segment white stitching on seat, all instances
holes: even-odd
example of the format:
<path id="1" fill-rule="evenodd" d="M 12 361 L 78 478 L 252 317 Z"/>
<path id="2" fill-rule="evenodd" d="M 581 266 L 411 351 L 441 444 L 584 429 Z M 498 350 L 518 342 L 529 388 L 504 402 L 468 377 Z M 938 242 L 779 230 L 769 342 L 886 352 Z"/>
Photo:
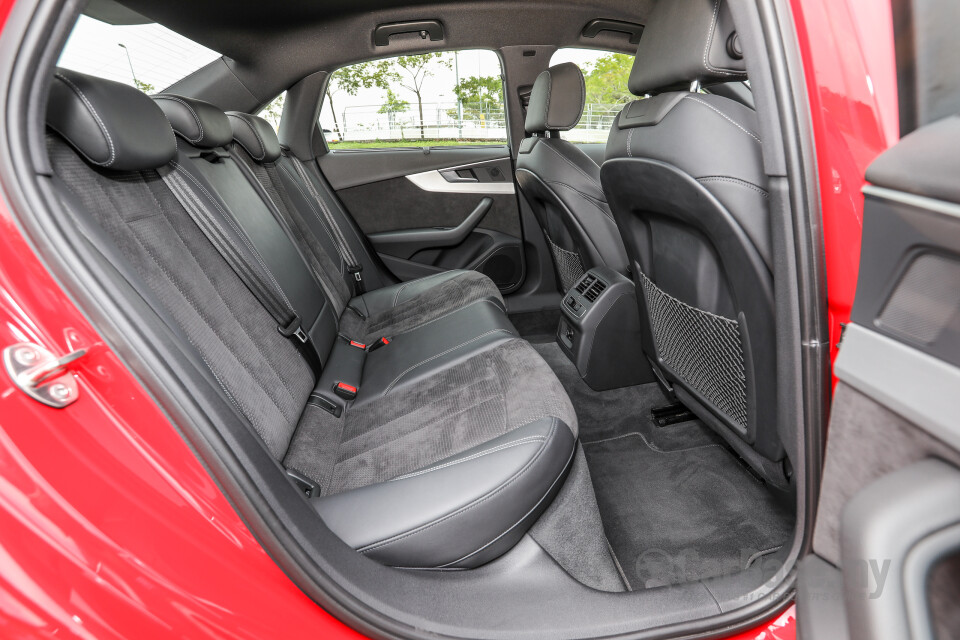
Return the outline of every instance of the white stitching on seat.
<path id="1" fill-rule="evenodd" d="M 498 333 L 511 333 L 506 329 L 501 328 L 488 331 L 460 344 L 450 348 L 440 353 L 434 355 L 416 364 L 409 367 L 396 377 L 384 391 L 384 394 L 389 393 L 394 386 L 407 374 L 417 368 L 431 361 L 441 357 L 491 334 Z"/>
<path id="2" fill-rule="evenodd" d="M 152 97 L 155 100 L 173 100 L 185 106 L 197 124 L 199 132 L 199 136 L 194 139 L 189 138 L 181 132 L 177 132 L 174 128 L 174 132 L 179 134 L 191 143 L 197 144 L 204 138 L 204 132 L 200 118 L 193 108 L 185 101 L 177 96 L 163 94 Z"/>
<path id="3" fill-rule="evenodd" d="M 60 73 L 56 73 L 55 76 L 66 84 L 79 97 L 96 121 L 108 144 L 110 155 L 107 161 L 103 162 L 98 162 L 87 156 L 95 165 L 107 167 L 115 162 L 116 157 L 115 148 L 110 135 L 103 121 L 96 110 L 80 88 L 76 84 Z"/>
<path id="4" fill-rule="evenodd" d="M 399 299 L 402 292 L 407 286 L 412 284 L 421 282 L 442 276 L 448 275 L 446 271 L 439 273 L 403 283 L 398 289 L 394 301 L 394 308 L 399 304 Z"/>
<path id="5" fill-rule="evenodd" d="M 532 513 L 537 510 L 559 481 L 565 476 L 562 472 L 551 484 L 533 507 L 522 516 L 512 525 L 502 532 L 502 533 L 472 552 L 453 561 L 440 566 L 439 568 L 446 568 L 464 561 L 477 554 L 494 544 L 500 539 L 509 533 L 519 525 Z M 574 447 L 564 466 L 564 470 L 568 470 L 576 453 L 576 448 Z M 556 419 L 554 419 L 554 426 L 556 426 Z M 555 430 L 551 430 L 551 436 Z"/>
<path id="6" fill-rule="evenodd" d="M 591 204 L 600 211 L 600 213 L 608 218 L 612 221 L 615 221 L 611 213 L 607 213 L 598 201 L 590 196 L 584 193 L 572 186 L 562 182 L 554 181 L 546 181 L 545 184 L 552 185 L 559 187 L 563 187 L 572 191 L 586 201 Z"/>
<path id="7" fill-rule="evenodd" d="M 247 150 L 254 159 L 262 162 L 265 158 L 266 154 L 265 145 L 261 137 L 254 126 L 246 117 L 236 113 L 227 114 L 229 117 L 238 119 L 248 127 L 257 139 L 260 144 L 261 152 L 260 156 L 255 156 L 248 148 Z M 237 142 L 246 149 L 246 147 L 238 137 Z"/>
<path id="8" fill-rule="evenodd" d="M 588 174 L 581 168 L 577 166 L 574 162 L 562 154 L 550 144 L 543 144 L 544 147 L 549 149 L 560 158 L 586 178 L 587 180 L 601 188 L 600 182 L 595 179 Z"/>
<path id="9" fill-rule="evenodd" d="M 683 97 L 705 106 L 715 112 L 743 132 L 752 138 L 758 143 L 762 143 L 761 139 L 756 135 L 710 104 L 692 95 L 688 95 Z"/>
<path id="10" fill-rule="evenodd" d="M 556 433 L 558 419 L 554 417 L 550 430 L 544 440 L 544 444 L 530 460 L 508 480 L 484 496 L 438 519 L 409 531 L 391 538 L 367 545 L 357 550 L 361 553 L 366 553 L 392 544 L 422 532 L 464 513 L 485 502 L 499 493 L 523 475 L 540 457 L 546 449 L 546 442 Z M 454 564 L 478 552 L 474 551 L 470 554 L 445 565 Z M 482 548 L 484 548 L 500 537 L 499 536 Z M 571 459 L 576 450 L 574 446 Z"/>
<path id="11" fill-rule="evenodd" d="M 390 482 L 411 478 L 415 477 L 477 459 L 485 456 L 491 454 L 521 445 L 545 440 L 545 436 L 530 436 L 513 442 L 501 444 L 496 447 L 476 453 L 464 458 L 453 461 L 437 466 L 410 473 L 391 479 Z"/>
<path id="12" fill-rule="evenodd" d="M 736 184 L 757 192 L 765 198 L 769 198 L 767 191 L 751 183 L 741 179 L 725 176 L 704 176 L 706 177 L 696 178 L 697 182 L 726 182 Z"/>
<path id="13" fill-rule="evenodd" d="M 719 12 L 720 0 L 714 0 L 714 11 L 707 35 L 707 40 L 704 48 L 703 59 L 703 63 L 704 69 L 721 75 L 732 76 L 743 75 L 740 73 L 725 71 L 715 67 L 709 64 L 707 54 L 714 37 L 714 28 L 716 24 Z"/>

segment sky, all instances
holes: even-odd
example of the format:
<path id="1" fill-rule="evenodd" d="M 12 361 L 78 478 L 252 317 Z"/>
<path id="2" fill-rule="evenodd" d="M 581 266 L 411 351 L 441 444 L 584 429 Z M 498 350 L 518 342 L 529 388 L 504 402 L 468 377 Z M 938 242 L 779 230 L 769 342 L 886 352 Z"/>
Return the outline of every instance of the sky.
<path id="1" fill-rule="evenodd" d="M 218 53 L 204 47 L 157 24 L 114 26 L 82 15 L 75 27 L 59 60 L 58 65 L 81 72 L 133 85 L 131 66 L 138 80 L 153 85 L 156 91 L 160 91 L 181 78 L 220 57 Z M 126 45 L 126 50 L 119 45 Z"/>

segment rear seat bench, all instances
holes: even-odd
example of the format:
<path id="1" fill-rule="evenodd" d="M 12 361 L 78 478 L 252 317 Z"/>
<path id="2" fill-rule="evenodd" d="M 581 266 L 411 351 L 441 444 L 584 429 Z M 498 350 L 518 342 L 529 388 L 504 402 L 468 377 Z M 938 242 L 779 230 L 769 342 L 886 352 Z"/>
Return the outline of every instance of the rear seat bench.
<path id="1" fill-rule="evenodd" d="M 226 115 L 208 103 L 165 94 L 152 99 L 128 86 L 59 69 L 52 83 L 48 113 L 50 159 L 65 202 L 89 238 L 105 237 L 111 246 L 101 251 L 191 350 L 203 362 L 237 411 L 238 427 L 254 429 L 273 458 L 293 475 L 327 526 L 359 552 L 391 566 L 418 568 L 471 568 L 490 561 L 514 545 L 558 492 L 574 453 L 578 424 L 569 400 L 549 367 L 511 326 L 494 283 L 474 272 L 452 272 L 409 283 L 393 283 L 377 266 L 313 166 L 284 153 L 268 123 L 247 114 Z M 369 292 L 357 286 L 357 271 L 366 285 L 388 283 Z"/>

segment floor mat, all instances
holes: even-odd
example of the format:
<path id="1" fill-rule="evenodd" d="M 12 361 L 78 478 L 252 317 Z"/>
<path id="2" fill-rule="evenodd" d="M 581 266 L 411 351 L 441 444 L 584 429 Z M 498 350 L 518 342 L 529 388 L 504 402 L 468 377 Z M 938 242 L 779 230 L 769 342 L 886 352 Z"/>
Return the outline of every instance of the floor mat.
<path id="1" fill-rule="evenodd" d="M 583 443 L 608 539 L 633 589 L 675 584 L 735 573 L 748 567 L 761 556 L 774 551 L 789 541 L 792 530 L 792 518 L 761 482 L 750 473 L 721 445 L 705 445 L 668 451 L 656 449 L 645 440 L 642 433 L 637 432 L 598 441 Z"/>
<path id="2" fill-rule="evenodd" d="M 649 410 L 667 402 L 656 383 L 596 393 L 580 380 L 575 368 L 555 344 L 533 345 L 554 369 L 572 399 L 580 425 L 580 432 L 607 537 L 632 590 L 692 581 L 738 572 L 791 540 L 794 519 L 789 510 L 728 450 L 719 437 L 697 420 L 664 427 L 655 426 Z"/>

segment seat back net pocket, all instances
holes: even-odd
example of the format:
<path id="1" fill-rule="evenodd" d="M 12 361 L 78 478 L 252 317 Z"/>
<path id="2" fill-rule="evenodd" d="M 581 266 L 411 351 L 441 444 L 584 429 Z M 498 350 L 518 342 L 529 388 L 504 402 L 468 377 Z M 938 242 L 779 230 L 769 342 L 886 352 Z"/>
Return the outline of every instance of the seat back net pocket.
<path id="1" fill-rule="evenodd" d="M 659 359 L 689 387 L 697 391 L 715 408 L 727 416 L 743 434 L 748 430 L 745 365 L 738 321 L 708 312 L 687 304 L 661 290 L 643 272 L 638 272 L 650 317 L 651 329 Z"/>
<path id="2" fill-rule="evenodd" d="M 554 243 L 550 237 L 545 233 L 545 237 L 551 250 L 558 275 L 561 281 L 561 285 L 564 292 L 568 291 L 585 273 L 584 267 L 581 259 L 578 253 L 564 249 Z"/>

